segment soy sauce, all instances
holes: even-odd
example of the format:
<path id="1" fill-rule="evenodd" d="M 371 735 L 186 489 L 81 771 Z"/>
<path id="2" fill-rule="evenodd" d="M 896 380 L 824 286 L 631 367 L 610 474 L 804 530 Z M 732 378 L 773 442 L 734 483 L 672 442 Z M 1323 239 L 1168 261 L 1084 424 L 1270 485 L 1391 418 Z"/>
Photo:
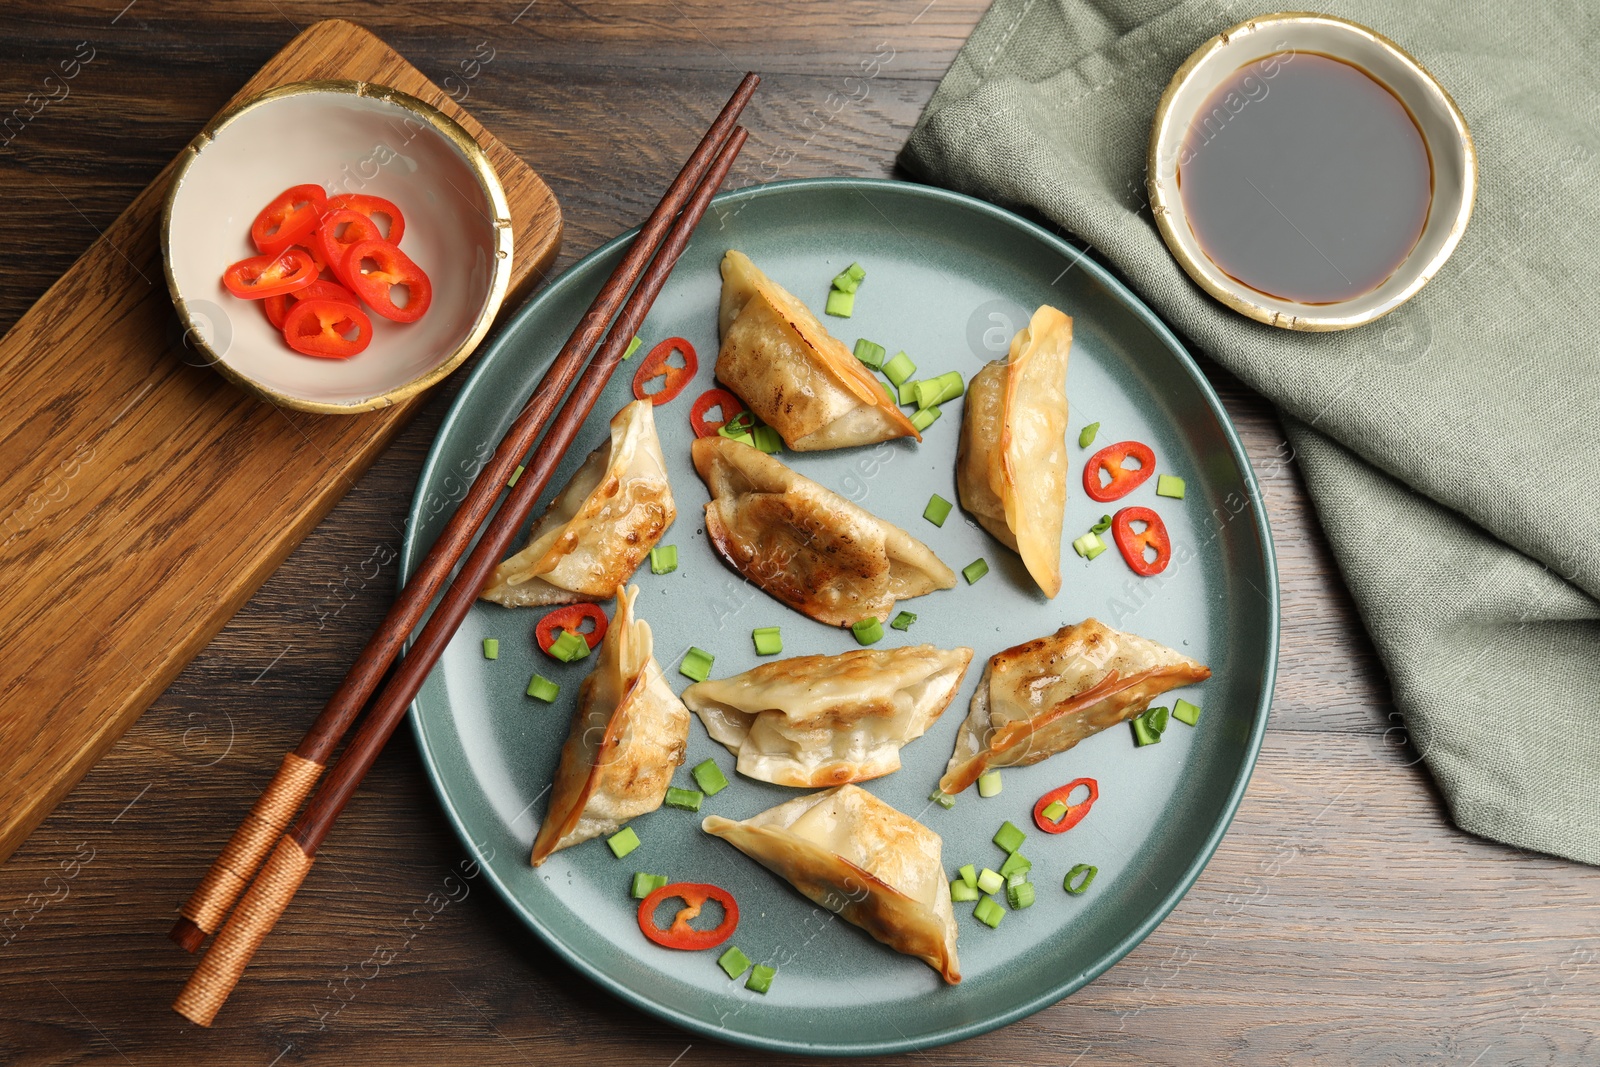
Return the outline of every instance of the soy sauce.
<path id="1" fill-rule="evenodd" d="M 1179 157 L 1178 182 L 1189 223 L 1202 250 L 1224 273 L 1265 294 L 1309 304 L 1335 304 L 1371 291 L 1391 275 L 1415 246 L 1427 219 L 1432 193 L 1432 168 L 1426 144 L 1410 113 L 1388 88 L 1354 65 L 1318 54 L 1285 52 L 1243 66 L 1212 93 L 1188 130 Z"/>

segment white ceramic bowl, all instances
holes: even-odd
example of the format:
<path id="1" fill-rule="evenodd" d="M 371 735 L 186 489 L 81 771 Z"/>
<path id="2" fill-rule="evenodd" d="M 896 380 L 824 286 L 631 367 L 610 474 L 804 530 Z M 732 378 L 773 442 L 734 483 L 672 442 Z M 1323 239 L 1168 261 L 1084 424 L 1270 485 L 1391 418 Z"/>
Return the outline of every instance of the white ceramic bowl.
<path id="1" fill-rule="evenodd" d="M 512 259 L 512 226 L 504 189 L 479 144 L 452 119 L 414 97 L 383 86 L 351 81 L 312 81 L 272 89 L 217 117 L 181 155 L 166 202 L 163 231 L 166 276 L 189 346 L 198 349 L 222 374 L 278 404 L 322 413 L 354 413 L 388 406 L 430 387 L 466 359 L 488 330 L 508 288 Z M 320 360 L 291 351 L 255 301 L 238 300 L 221 285 L 222 273 L 232 262 L 257 254 L 248 232 L 258 210 L 291 185 L 319 182 L 330 195 L 349 192 L 379 195 L 395 203 L 406 217 L 400 247 L 430 276 L 433 304 L 417 323 L 399 324 L 370 313 L 375 334 L 366 351 L 346 360 Z"/>
<path id="2" fill-rule="evenodd" d="M 1448 93 L 1411 57 L 1390 40 L 1361 25 L 1326 15 L 1284 12 L 1250 19 L 1218 35 L 1192 54 L 1176 72 L 1158 106 L 1150 140 L 1147 183 L 1156 223 L 1175 258 L 1198 285 L 1229 307 L 1270 325 L 1309 332 L 1345 329 L 1378 319 L 1411 297 L 1439 270 L 1459 241 L 1470 217 L 1476 190 L 1476 154 L 1466 122 Z M 1187 130 L 1215 89 L 1243 66 L 1284 50 L 1322 54 L 1354 64 L 1389 88 L 1412 114 L 1426 143 L 1433 169 L 1433 194 L 1429 213 L 1416 245 L 1392 275 L 1373 290 L 1336 304 L 1305 304 L 1264 294 L 1225 274 L 1202 250 L 1188 220 L 1177 182 L 1178 160 Z"/>

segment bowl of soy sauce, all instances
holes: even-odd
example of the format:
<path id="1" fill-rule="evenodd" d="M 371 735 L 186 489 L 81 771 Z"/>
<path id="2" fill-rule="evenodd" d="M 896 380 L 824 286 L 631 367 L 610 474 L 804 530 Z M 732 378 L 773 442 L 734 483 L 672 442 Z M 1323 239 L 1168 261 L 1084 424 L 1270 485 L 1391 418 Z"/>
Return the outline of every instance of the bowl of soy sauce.
<path id="1" fill-rule="evenodd" d="M 1257 17 L 1223 32 L 1196 51 L 1177 71 L 1158 105 L 1150 143 L 1147 178 L 1155 220 L 1174 257 L 1197 284 L 1228 307 L 1272 326 L 1305 331 L 1342 330 L 1375 320 L 1412 297 L 1444 264 L 1465 231 L 1476 192 L 1476 154 L 1466 122 L 1449 94 L 1413 57 L 1374 30 L 1330 15 L 1286 13 Z"/>

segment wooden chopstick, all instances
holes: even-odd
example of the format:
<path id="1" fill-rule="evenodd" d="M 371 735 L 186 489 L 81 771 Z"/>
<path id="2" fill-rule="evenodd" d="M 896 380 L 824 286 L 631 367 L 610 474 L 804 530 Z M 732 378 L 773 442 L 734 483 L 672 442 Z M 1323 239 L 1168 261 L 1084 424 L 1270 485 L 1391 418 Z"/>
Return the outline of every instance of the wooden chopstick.
<path id="1" fill-rule="evenodd" d="M 173 1007 L 193 1022 L 209 1026 L 255 952 L 287 906 L 312 865 L 318 847 L 376 759 L 517 532 L 609 380 L 746 139 L 746 130 L 737 126 L 685 207 L 618 317 L 600 351 L 586 369 L 504 505 L 489 524 L 392 677 L 375 700 L 367 716 L 289 834 L 279 840 L 268 861 L 213 942 Z"/>
<path id="2" fill-rule="evenodd" d="M 702 181 L 761 79 L 753 72 L 746 75 L 632 243 L 458 507 L 300 744 L 285 757 L 271 782 L 187 902 L 168 936 L 191 953 L 219 926 L 317 780 L 334 751 L 485 520 L 522 457 L 526 455 L 660 243 L 669 225 Z M 537 491 L 526 499 L 530 509 Z"/>

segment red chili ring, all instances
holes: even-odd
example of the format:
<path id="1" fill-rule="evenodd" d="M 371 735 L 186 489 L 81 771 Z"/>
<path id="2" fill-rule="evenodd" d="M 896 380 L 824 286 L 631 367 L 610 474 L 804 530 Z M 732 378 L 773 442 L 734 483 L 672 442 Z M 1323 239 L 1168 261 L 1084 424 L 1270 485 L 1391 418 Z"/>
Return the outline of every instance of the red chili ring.
<path id="1" fill-rule="evenodd" d="M 743 401 L 729 391 L 719 388 L 713 388 L 704 393 L 695 400 L 691 408 L 690 419 L 692 429 L 696 438 L 713 436 L 729 421 L 744 409 Z M 705 418 L 706 413 L 713 407 L 720 407 L 723 417 L 719 422 L 708 422 Z"/>
<path id="2" fill-rule="evenodd" d="M 1050 834 L 1060 834 L 1072 828 L 1086 816 L 1090 808 L 1098 798 L 1098 788 L 1096 780 L 1089 778 L 1079 778 L 1047 793 L 1036 802 L 1032 813 L 1035 823 L 1041 831 Z M 1044 814 L 1045 809 L 1058 800 L 1065 805 L 1069 796 L 1079 787 L 1088 787 L 1088 797 L 1079 803 L 1070 805 L 1059 821 L 1052 822 Z"/>
<path id="3" fill-rule="evenodd" d="M 1155 458 L 1152 448 L 1137 441 L 1125 441 L 1107 446 L 1090 457 L 1083 470 L 1083 483 L 1086 494 L 1094 501 L 1104 503 L 1121 499 L 1149 479 L 1155 473 Z M 1139 460 L 1141 466 L 1137 469 L 1129 469 L 1122 466 L 1123 460 L 1130 455 Z M 1100 472 L 1104 468 L 1111 480 L 1103 486 L 1100 481 Z"/>
<path id="4" fill-rule="evenodd" d="M 536 640 L 541 651 L 548 653 L 562 630 L 568 630 L 584 638 L 591 651 L 600 644 L 606 633 L 608 621 L 603 609 L 593 603 L 580 603 L 560 607 L 545 615 L 536 626 Z M 594 631 L 584 632 L 578 628 L 585 619 L 594 620 Z"/>
<path id="5" fill-rule="evenodd" d="M 641 901 L 638 912 L 638 922 L 642 933 L 651 941 L 664 947 L 681 950 L 694 951 L 715 947 L 728 939 L 733 933 L 739 921 L 738 905 L 731 894 L 715 885 L 699 883 L 672 883 L 655 890 Z M 717 926 L 707 930 L 700 930 L 689 926 L 689 920 L 698 916 L 707 899 L 714 899 L 724 908 L 724 914 Z M 665 930 L 656 925 L 653 914 L 661 902 L 675 897 L 682 899 L 686 906 L 678 912 L 670 926 Z"/>
<path id="6" fill-rule="evenodd" d="M 1118 511 L 1113 517 L 1111 530 L 1119 551 L 1131 569 L 1141 576 L 1151 576 L 1161 573 L 1171 560 L 1171 542 L 1164 522 L 1156 512 L 1146 507 L 1127 507 Z M 1155 549 L 1157 555 L 1154 560 L 1147 560 L 1144 553 L 1147 547 Z M 1137 521 L 1145 521 L 1146 527 L 1140 531 L 1134 531 L 1131 524 Z"/>
<path id="7" fill-rule="evenodd" d="M 670 337 L 653 347 L 635 374 L 632 391 L 637 399 L 650 400 L 655 407 L 665 404 L 676 398 L 697 373 L 697 358 L 693 346 L 683 337 Z M 643 387 L 656 377 L 665 377 L 664 387 L 652 394 Z M 670 355 L 675 350 L 683 355 L 685 362 L 683 367 L 674 367 L 667 362 Z"/>

